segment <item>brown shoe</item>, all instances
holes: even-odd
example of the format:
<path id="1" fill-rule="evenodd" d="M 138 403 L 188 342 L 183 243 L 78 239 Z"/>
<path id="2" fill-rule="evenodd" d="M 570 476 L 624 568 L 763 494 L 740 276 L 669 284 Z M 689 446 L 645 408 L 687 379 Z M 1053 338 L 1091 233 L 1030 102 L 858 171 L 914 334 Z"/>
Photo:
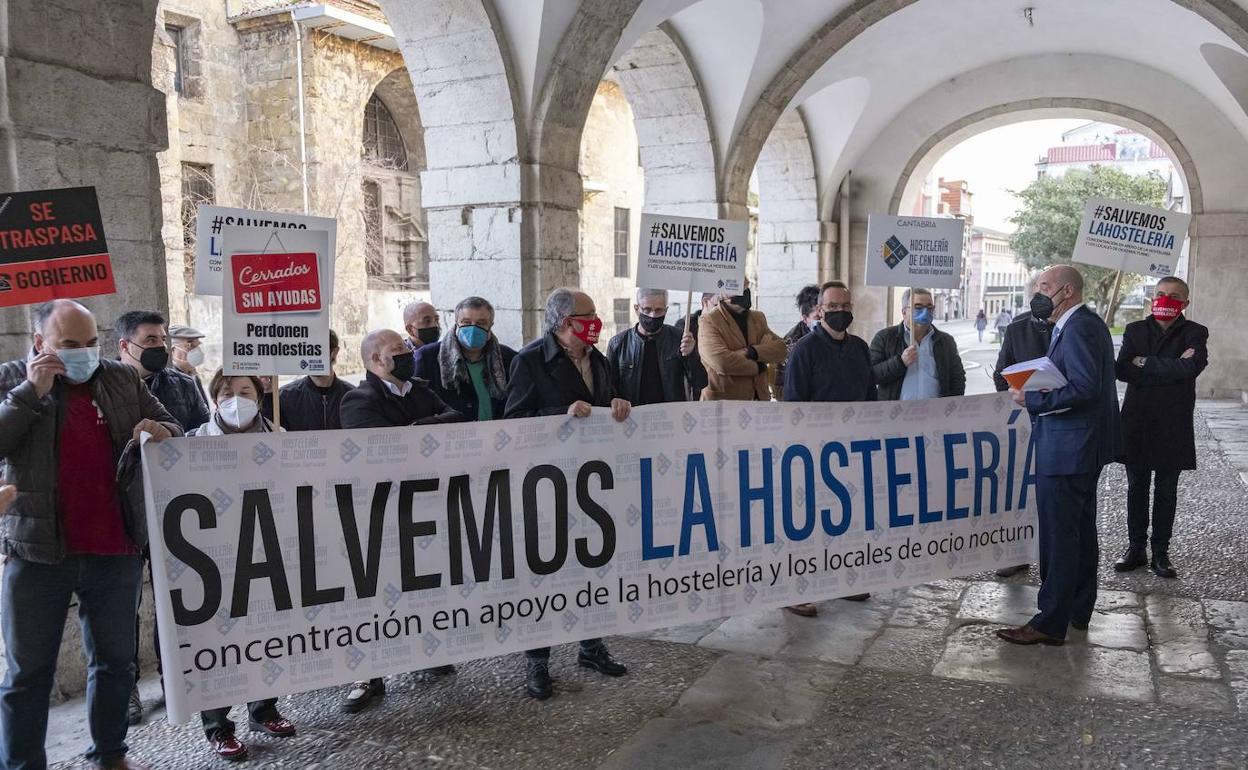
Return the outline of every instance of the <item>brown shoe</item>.
<path id="1" fill-rule="evenodd" d="M 1039 644 L 1050 646 L 1062 646 L 1066 640 L 1044 634 L 1028 624 L 1014 628 L 999 629 L 996 633 L 997 637 L 1010 643 L 1025 646 Z"/>
<path id="2" fill-rule="evenodd" d="M 841 597 L 840 598 L 845 601 L 863 602 L 868 600 L 872 594 L 868 593 L 861 593 L 863 594 L 858 594 Z"/>
<path id="3" fill-rule="evenodd" d="M 228 761 L 240 761 L 246 758 L 248 752 L 247 748 L 233 733 L 222 730 L 217 730 L 208 739 L 212 751 L 220 757 Z"/>
<path id="4" fill-rule="evenodd" d="M 788 612 L 803 617 L 814 617 L 818 615 L 817 605 L 810 603 L 800 603 L 800 604 L 784 607 L 783 609 Z"/>

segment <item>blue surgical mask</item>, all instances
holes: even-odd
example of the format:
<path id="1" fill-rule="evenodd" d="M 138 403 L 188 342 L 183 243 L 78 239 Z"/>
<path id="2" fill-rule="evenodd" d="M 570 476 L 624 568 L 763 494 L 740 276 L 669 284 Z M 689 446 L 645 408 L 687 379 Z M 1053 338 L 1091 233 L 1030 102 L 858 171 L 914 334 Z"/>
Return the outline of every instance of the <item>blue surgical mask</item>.
<path id="1" fill-rule="evenodd" d="M 915 324 L 922 325 L 931 325 L 933 314 L 931 309 L 923 308 L 918 310 L 913 311 L 912 317 Z"/>
<path id="2" fill-rule="evenodd" d="M 66 369 L 65 379 L 74 384 L 84 383 L 92 377 L 98 367 L 100 360 L 100 346 L 84 348 L 69 348 L 56 351 L 56 355 L 61 359 Z"/>
<path id="3" fill-rule="evenodd" d="M 461 326 L 457 328 L 456 333 L 459 342 L 465 347 L 469 349 L 478 349 L 483 347 L 487 342 L 489 338 L 489 332 L 478 326 L 472 325 L 470 326 Z"/>

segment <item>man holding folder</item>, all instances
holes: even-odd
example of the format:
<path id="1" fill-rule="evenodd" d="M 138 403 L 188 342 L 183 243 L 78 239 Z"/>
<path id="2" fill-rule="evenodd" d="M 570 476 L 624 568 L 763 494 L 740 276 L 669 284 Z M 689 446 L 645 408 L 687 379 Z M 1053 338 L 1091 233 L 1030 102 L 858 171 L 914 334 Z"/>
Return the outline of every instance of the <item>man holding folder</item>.
<path id="1" fill-rule="evenodd" d="M 1086 631 L 1093 611 L 1097 592 L 1096 577 L 1099 554 L 1096 520 L 1096 488 L 1102 469 L 1119 455 L 1122 443 L 1113 344 L 1106 324 L 1083 304 L 1083 276 L 1072 265 L 1056 265 L 1037 277 L 1037 291 L 1031 302 L 1032 316 L 1055 324 L 1047 358 L 1066 381 L 1062 387 L 1038 391 L 1032 383 L 1010 389 L 1013 398 L 1036 418 L 1032 436 L 1036 461 L 1041 583 L 1037 614 L 1024 626 L 997 630 L 998 637 L 1012 644 L 1063 645 L 1069 626 Z"/>

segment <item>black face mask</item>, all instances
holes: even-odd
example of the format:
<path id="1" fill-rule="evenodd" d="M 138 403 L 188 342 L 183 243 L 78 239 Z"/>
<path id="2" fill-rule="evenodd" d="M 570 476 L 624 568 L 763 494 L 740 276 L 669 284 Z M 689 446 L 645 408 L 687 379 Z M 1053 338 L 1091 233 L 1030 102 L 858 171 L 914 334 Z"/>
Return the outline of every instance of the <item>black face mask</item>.
<path id="1" fill-rule="evenodd" d="M 742 295 L 733 296 L 728 299 L 735 306 L 739 308 L 749 310 L 752 306 L 752 299 L 751 290 L 747 288 L 744 291 Z"/>
<path id="2" fill-rule="evenodd" d="M 1033 317 L 1042 321 L 1047 321 L 1052 315 L 1055 309 L 1055 305 L 1051 297 L 1037 291 L 1033 296 L 1030 302 L 1030 309 Z"/>
<path id="3" fill-rule="evenodd" d="M 169 351 L 163 346 L 142 348 L 141 353 L 137 358 L 141 366 L 149 372 L 158 372 L 164 369 L 168 364 L 170 356 Z M 131 349 L 139 346 L 134 343 L 131 343 Z"/>
<path id="4" fill-rule="evenodd" d="M 406 352 L 401 354 L 397 354 L 392 357 L 392 367 L 391 372 L 392 376 L 401 381 L 406 381 L 411 379 L 415 373 L 415 368 L 414 353 L 410 352 Z"/>
<path id="5" fill-rule="evenodd" d="M 851 311 L 824 311 L 823 320 L 830 328 L 839 333 L 844 331 L 853 323 L 853 315 Z"/>
<path id="6" fill-rule="evenodd" d="M 430 344 L 439 340 L 440 336 L 440 327 L 425 327 L 417 330 L 417 339 L 424 345 Z"/>
<path id="7" fill-rule="evenodd" d="M 665 316 L 657 316 L 639 315 L 639 324 L 641 331 L 648 335 L 652 335 L 660 331 L 663 327 L 665 323 Z"/>

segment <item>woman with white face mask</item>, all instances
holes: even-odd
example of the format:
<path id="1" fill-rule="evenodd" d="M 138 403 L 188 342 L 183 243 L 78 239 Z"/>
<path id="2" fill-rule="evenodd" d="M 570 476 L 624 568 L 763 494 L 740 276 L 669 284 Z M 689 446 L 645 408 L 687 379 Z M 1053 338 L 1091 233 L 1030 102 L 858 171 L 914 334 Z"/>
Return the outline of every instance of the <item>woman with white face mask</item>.
<path id="1" fill-rule="evenodd" d="M 275 431 L 274 425 L 260 413 L 259 403 L 264 387 L 257 376 L 226 376 L 219 368 L 209 384 L 209 393 L 215 406 L 212 418 L 202 426 L 188 434 L 192 436 L 218 436 L 242 433 L 263 433 Z M 229 707 L 202 711 L 201 716 L 206 737 L 213 752 L 223 759 L 234 761 L 247 757 L 247 746 L 235 736 L 234 725 L 228 715 Z M 290 737 L 296 734 L 295 725 L 280 714 L 276 708 L 277 698 L 272 698 L 248 703 L 249 723 L 251 730 L 279 737 Z"/>

